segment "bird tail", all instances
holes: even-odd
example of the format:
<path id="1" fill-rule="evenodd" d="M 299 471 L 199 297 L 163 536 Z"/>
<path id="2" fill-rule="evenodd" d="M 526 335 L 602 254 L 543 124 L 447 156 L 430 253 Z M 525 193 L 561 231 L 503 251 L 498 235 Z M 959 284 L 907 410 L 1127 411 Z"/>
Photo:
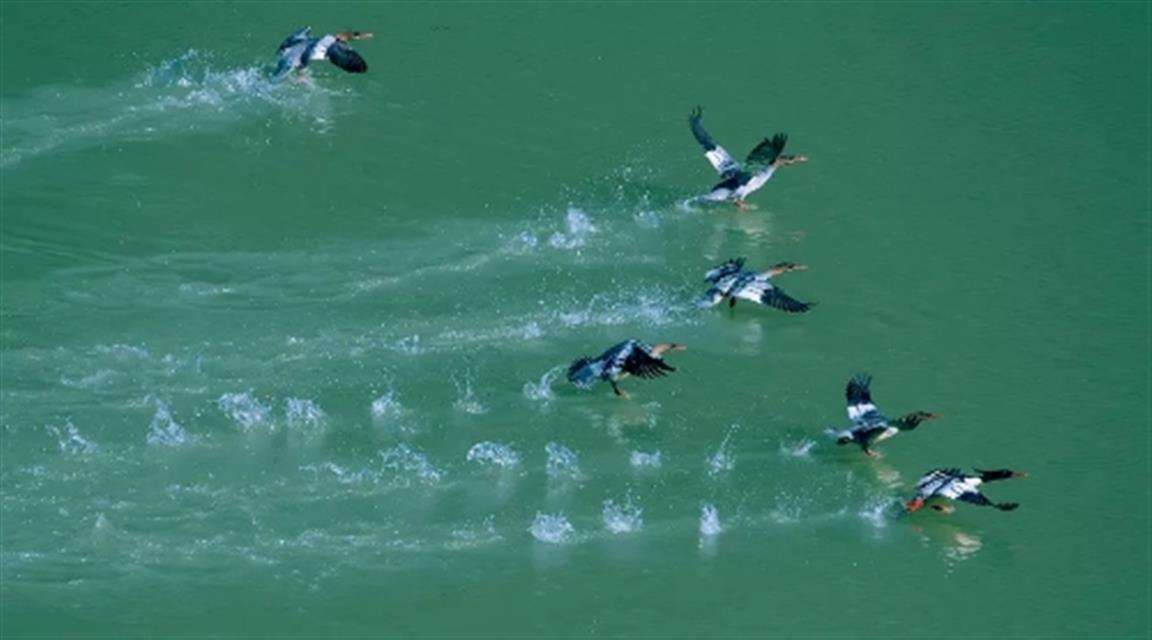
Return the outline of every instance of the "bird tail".
<path id="1" fill-rule="evenodd" d="M 591 385 L 599 375 L 594 365 L 595 361 L 591 358 L 587 357 L 582 357 L 571 364 L 567 373 L 567 379 L 574 384 L 581 387 L 587 387 Z"/>
<path id="2" fill-rule="evenodd" d="M 851 432 L 846 430 L 839 430 L 831 428 L 825 430 L 825 434 L 835 439 L 837 445 L 843 445 L 851 443 L 853 439 Z"/>
<path id="3" fill-rule="evenodd" d="M 1020 506 L 1019 503 L 997 503 L 993 505 L 996 509 L 1003 511 L 1012 511 L 1016 509 Z"/>

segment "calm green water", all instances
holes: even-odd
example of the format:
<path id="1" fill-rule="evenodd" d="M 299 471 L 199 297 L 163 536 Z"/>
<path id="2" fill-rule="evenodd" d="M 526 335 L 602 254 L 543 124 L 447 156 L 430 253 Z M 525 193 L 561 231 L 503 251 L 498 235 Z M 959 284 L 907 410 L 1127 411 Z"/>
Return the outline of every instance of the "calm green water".
<path id="1" fill-rule="evenodd" d="M 2 4 L 2 490 L 2 630 L 5 635 L 173 634 L 1143 636 L 1149 633 L 1149 9 L 1147 4 L 533 4 Z M 741 156 L 760 136 L 781 129 L 812 162 L 777 173 L 747 214 L 684 205 L 716 180 L 684 124 L 697 103 L 718 140 Z M 694 307 L 706 268 L 738 254 L 758 265 L 793 259 L 811 270 L 780 279 L 787 292 L 821 305 L 798 318 L 748 306 L 702 311 Z M 358 45 L 372 68 L 359 78 L 319 65 L 312 85 L 270 86 L 261 75 L 280 39 L 297 27 L 373 29 L 377 39 Z M 671 378 L 625 382 L 631 401 L 568 387 L 561 367 L 627 337 L 687 343 Z M 855 371 L 870 371 L 882 410 L 938 410 L 945 418 L 885 444 L 879 462 L 831 445 L 820 432 L 844 421 L 843 383 Z M 936 466 L 1012 467 L 1032 476 L 987 488 L 993 499 L 1023 503 L 1016 513 L 962 507 L 954 516 L 899 513 L 918 475 Z M 714 509 L 721 532 L 702 534 L 702 509 Z"/>

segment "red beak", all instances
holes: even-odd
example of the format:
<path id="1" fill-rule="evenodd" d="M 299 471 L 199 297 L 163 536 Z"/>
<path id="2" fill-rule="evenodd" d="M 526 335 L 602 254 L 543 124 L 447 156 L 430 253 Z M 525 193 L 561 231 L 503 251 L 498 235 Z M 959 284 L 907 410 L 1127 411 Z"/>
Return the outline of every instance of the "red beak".
<path id="1" fill-rule="evenodd" d="M 905 507 L 909 513 L 914 512 L 920 509 L 924 506 L 924 500 L 920 498 L 916 498 L 905 503 Z"/>

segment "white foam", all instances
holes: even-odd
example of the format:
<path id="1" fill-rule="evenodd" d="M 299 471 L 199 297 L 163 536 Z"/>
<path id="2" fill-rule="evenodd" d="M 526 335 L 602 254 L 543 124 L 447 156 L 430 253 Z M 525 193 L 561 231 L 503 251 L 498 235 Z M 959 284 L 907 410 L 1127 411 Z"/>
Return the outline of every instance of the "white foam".
<path id="1" fill-rule="evenodd" d="M 551 515 L 537 512 L 535 518 L 528 530 L 538 541 L 554 544 L 561 544 L 570 541 L 575 529 L 563 514 Z"/>
<path id="2" fill-rule="evenodd" d="M 508 445 L 487 441 L 474 444 L 467 453 L 466 457 L 468 461 L 505 468 L 517 466 L 520 462 L 520 455 Z"/>
<path id="3" fill-rule="evenodd" d="M 614 534 L 631 533 L 641 530 L 643 526 L 642 509 L 634 504 L 630 494 L 623 503 L 617 503 L 611 499 L 603 501 L 602 517 L 606 529 Z"/>

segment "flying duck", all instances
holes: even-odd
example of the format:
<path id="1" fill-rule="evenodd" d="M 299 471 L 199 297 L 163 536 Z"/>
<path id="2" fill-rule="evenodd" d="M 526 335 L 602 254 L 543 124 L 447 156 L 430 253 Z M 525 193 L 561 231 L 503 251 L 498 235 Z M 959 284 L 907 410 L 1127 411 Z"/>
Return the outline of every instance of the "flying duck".
<path id="1" fill-rule="evenodd" d="M 871 376 L 859 374 L 849 380 L 846 387 L 847 413 L 853 425 L 846 430 L 828 429 L 826 433 L 836 438 L 837 445 L 857 443 L 869 457 L 878 457 L 878 453 L 872 450 L 871 446 L 895 435 L 899 432 L 913 430 L 922 422 L 939 417 L 938 414 L 922 411 L 909 413 L 895 420 L 891 420 L 879 412 L 872 402 L 869 388 Z"/>
<path id="2" fill-rule="evenodd" d="M 757 302 L 790 313 L 803 313 L 809 311 L 813 303 L 800 302 L 792 298 L 770 282 L 771 278 L 783 273 L 806 270 L 806 266 L 788 262 L 783 262 L 773 265 L 766 271 L 758 273 L 744 268 L 745 258 L 739 258 L 730 260 L 706 273 L 705 280 L 713 284 L 706 292 L 700 302 L 702 306 L 713 307 L 727 297 L 730 307 L 734 307 L 739 298 Z"/>
<path id="3" fill-rule="evenodd" d="M 1026 477 L 1026 473 L 1004 469 L 987 471 L 976 469 L 976 475 L 963 474 L 958 468 L 936 469 L 924 475 L 918 482 L 916 488 L 916 496 L 904 505 L 909 512 L 914 512 L 925 506 L 926 502 L 938 498 L 961 501 L 982 506 L 990 506 L 1003 511 L 1011 511 L 1018 507 L 1018 503 L 993 503 L 979 491 L 979 486 L 984 483 L 1016 477 Z M 928 506 L 938 511 L 949 513 L 955 510 L 953 506 L 936 503 Z"/>
<path id="4" fill-rule="evenodd" d="M 684 350 L 685 346 L 674 343 L 662 343 L 651 346 L 631 339 L 613 346 L 596 358 L 583 357 L 570 364 L 567 375 L 569 381 L 582 388 L 588 388 L 597 380 L 608 381 L 616 395 L 627 398 L 627 394 L 618 387 L 618 380 L 631 374 L 644 378 L 661 377 L 676 369 L 665 362 L 662 357 L 665 352 Z"/>
<path id="5" fill-rule="evenodd" d="M 777 133 L 771 138 L 765 138 L 751 150 L 745 161 L 747 170 L 722 147 L 717 144 L 702 125 L 702 107 L 697 107 L 689 116 L 690 127 L 695 138 L 704 149 L 706 158 L 722 178 L 703 199 L 713 201 L 732 201 L 741 211 L 746 209 L 745 201 L 748 196 L 762 187 L 772 176 L 778 167 L 805 162 L 809 159 L 802 155 L 786 155 L 782 153 L 787 141 L 787 133 Z"/>
<path id="6" fill-rule="evenodd" d="M 350 41 L 371 38 L 373 34 L 369 32 L 357 31 L 340 32 L 335 34 L 327 34 L 320 38 L 311 37 L 311 27 L 305 27 L 295 32 L 282 42 L 278 49 L 278 66 L 272 77 L 278 79 L 282 78 L 293 70 L 306 68 L 311 61 L 327 59 L 340 68 L 351 73 L 362 73 L 367 71 L 367 64 L 363 58 L 346 43 Z"/>

